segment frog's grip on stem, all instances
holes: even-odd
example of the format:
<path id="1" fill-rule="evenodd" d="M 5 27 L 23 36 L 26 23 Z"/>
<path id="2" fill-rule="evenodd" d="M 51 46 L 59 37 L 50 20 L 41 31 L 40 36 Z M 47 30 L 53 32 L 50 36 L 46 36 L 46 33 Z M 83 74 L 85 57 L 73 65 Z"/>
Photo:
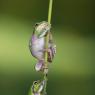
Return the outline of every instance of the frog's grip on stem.
<path id="1" fill-rule="evenodd" d="M 44 64 L 44 74 L 47 75 L 48 73 L 48 64 Z"/>

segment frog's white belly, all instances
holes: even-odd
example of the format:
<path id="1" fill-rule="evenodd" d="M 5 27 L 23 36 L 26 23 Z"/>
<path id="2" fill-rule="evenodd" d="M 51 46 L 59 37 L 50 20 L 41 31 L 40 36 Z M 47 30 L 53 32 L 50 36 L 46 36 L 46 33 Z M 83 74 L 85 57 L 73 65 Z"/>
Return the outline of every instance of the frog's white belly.
<path id="1" fill-rule="evenodd" d="M 41 39 L 36 39 L 32 44 L 32 51 L 34 52 L 33 55 L 38 58 L 40 59 L 43 58 L 44 52 L 43 53 L 44 46 L 44 42 L 45 42 L 44 38 L 39 38 Z"/>
<path id="2" fill-rule="evenodd" d="M 34 51 L 36 51 L 43 50 L 44 46 L 44 38 L 39 38 L 41 39 L 36 39 L 34 43 L 33 41 L 33 47 Z"/>

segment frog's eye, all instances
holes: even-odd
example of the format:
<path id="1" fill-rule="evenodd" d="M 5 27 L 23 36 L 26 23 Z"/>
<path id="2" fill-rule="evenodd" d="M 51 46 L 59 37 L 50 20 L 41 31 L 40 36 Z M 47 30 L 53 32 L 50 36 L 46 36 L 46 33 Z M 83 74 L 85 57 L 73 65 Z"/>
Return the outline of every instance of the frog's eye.
<path id="1" fill-rule="evenodd" d="M 34 84 L 34 85 L 39 83 L 36 81 L 35 80 L 33 84 Z"/>
<path id="2" fill-rule="evenodd" d="M 40 24 L 38 23 L 36 23 L 35 26 L 36 27 Z"/>

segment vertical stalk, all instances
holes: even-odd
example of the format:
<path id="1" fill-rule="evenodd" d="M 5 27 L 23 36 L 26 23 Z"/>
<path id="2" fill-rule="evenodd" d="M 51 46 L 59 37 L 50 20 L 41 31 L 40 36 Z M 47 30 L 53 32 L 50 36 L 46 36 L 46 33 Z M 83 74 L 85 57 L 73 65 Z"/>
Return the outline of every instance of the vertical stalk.
<path id="1" fill-rule="evenodd" d="M 53 1 L 54 0 L 50 0 L 49 5 L 48 18 L 48 23 L 51 24 L 52 9 Z M 45 39 L 45 48 L 48 49 L 48 45 L 49 37 L 49 33 L 48 33 Z M 45 64 L 49 63 L 47 62 L 48 56 L 47 52 L 46 51 L 45 54 Z"/>
<path id="2" fill-rule="evenodd" d="M 49 0 L 49 4 L 48 17 L 48 23 L 51 24 L 51 20 L 52 12 L 53 0 Z M 49 37 L 49 33 L 48 33 L 45 39 L 45 49 L 48 49 L 48 45 Z M 45 53 L 45 68 L 48 68 L 48 60 L 47 62 L 48 57 L 48 53 L 46 51 Z M 47 74 L 44 74 L 44 79 L 46 82 L 44 90 L 44 95 L 46 93 L 47 81 Z"/>
<path id="3" fill-rule="evenodd" d="M 50 25 L 51 21 L 52 11 L 53 1 L 54 0 L 50 0 L 49 4 L 48 17 L 48 22 Z"/>
<path id="4" fill-rule="evenodd" d="M 51 24 L 51 22 L 52 10 L 53 0 L 50 0 L 49 5 L 48 18 L 48 23 Z M 47 34 L 46 38 L 45 42 L 46 40 L 45 45 L 46 50 L 48 47 L 49 35 L 50 34 Z M 47 57 L 47 52 L 45 52 L 45 62 L 47 65 L 47 61 L 48 55 Z"/>

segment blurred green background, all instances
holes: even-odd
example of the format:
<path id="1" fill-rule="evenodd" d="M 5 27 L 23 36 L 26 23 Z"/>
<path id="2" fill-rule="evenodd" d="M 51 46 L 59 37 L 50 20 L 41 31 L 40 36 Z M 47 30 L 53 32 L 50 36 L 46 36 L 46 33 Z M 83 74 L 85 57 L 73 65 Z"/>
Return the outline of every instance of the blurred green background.
<path id="1" fill-rule="evenodd" d="M 57 53 L 55 58 L 52 64 L 51 64 L 49 73 L 48 78 L 49 78 L 48 85 L 47 89 L 48 95 L 95 95 L 95 25 L 94 17 L 95 18 L 94 12 L 95 12 L 94 0 L 54 0 L 53 10 L 52 21 L 52 31 L 54 38 L 54 40 L 57 46 Z M 42 75 L 39 73 L 35 72 L 34 67 L 36 61 L 31 55 L 28 47 L 28 43 L 32 33 L 33 27 L 33 25 L 37 22 L 39 22 L 47 19 L 48 6 L 49 0 L 0 0 L 0 95 L 28 95 L 28 92 L 31 85 L 34 80 L 42 79 Z"/>

